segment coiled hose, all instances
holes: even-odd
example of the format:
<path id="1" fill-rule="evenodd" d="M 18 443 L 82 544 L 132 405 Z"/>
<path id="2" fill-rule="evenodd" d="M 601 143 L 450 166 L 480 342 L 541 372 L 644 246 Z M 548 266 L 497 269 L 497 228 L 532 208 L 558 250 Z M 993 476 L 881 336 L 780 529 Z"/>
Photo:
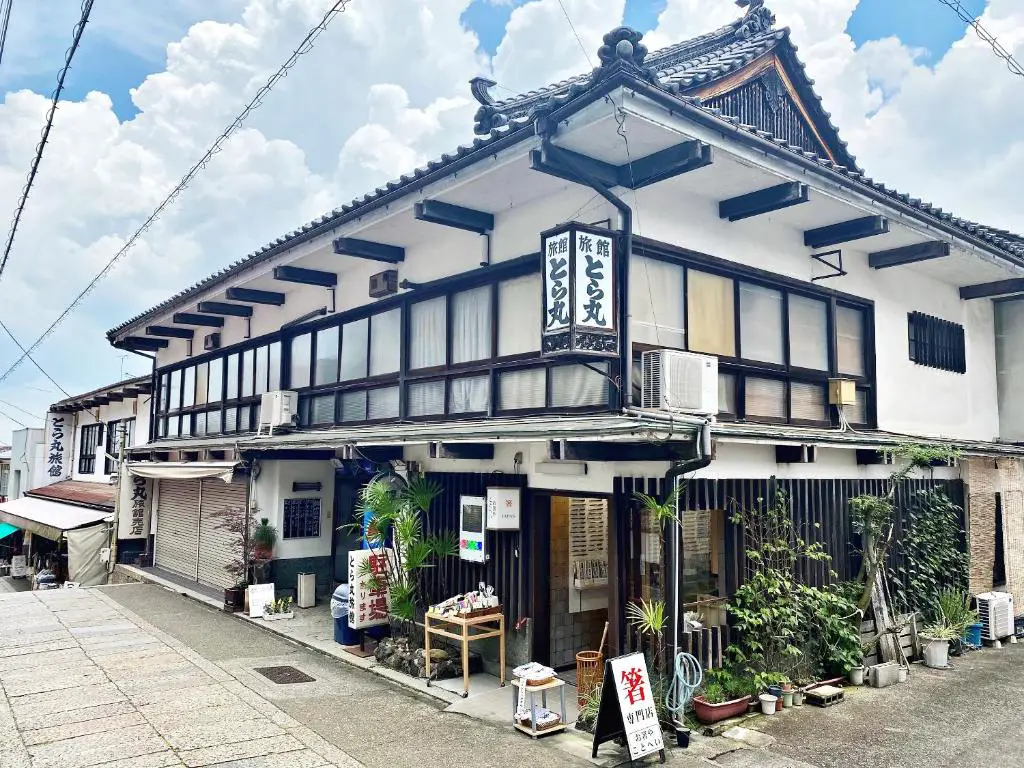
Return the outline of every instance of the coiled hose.
<path id="1" fill-rule="evenodd" d="M 703 680 L 703 673 L 701 663 L 692 655 L 681 651 L 675 658 L 673 679 L 666 693 L 665 706 L 678 722 L 682 722 L 687 707 Z"/>

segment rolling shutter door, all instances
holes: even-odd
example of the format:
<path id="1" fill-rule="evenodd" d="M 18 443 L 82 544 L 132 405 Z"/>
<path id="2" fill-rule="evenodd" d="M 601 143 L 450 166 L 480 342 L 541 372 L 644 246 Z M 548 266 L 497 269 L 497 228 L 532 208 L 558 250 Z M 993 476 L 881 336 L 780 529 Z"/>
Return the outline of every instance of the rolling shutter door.
<path id="1" fill-rule="evenodd" d="M 200 485 L 199 480 L 170 480 L 164 479 L 159 481 L 157 528 L 155 539 L 155 565 L 194 580 L 197 573 L 197 554 L 199 529 Z"/>
<path id="2" fill-rule="evenodd" d="M 241 482 L 226 483 L 215 478 L 202 479 L 201 510 L 199 530 L 198 582 L 214 587 L 226 588 L 234 585 L 236 579 L 225 570 L 225 566 L 239 557 L 235 542 L 236 534 L 220 529 L 224 521 L 216 514 L 230 508 L 245 508 L 247 501 L 247 484 L 243 477 Z"/>

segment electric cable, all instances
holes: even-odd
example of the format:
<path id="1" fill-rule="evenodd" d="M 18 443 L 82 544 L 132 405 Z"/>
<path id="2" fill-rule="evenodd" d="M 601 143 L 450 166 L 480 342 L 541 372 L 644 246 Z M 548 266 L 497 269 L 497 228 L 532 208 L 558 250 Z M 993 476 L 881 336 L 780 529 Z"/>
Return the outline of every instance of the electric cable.
<path id="1" fill-rule="evenodd" d="M 0 403 L 8 406 L 34 419 L 41 421 L 44 419 L 20 407 L 15 404 L 5 400 L 0 399 Z"/>
<path id="2" fill-rule="evenodd" d="M 262 103 L 264 99 L 277 83 L 283 79 L 301 57 L 312 50 L 314 42 L 327 28 L 336 17 L 345 11 L 352 0 L 336 0 L 316 25 L 312 27 L 296 48 L 213 143 L 200 159 L 192 166 L 143 223 L 85 287 L 46 329 L 0 377 L 0 383 L 6 380 L 53 332 L 78 306 L 82 301 L 128 252 L 164 211 L 208 164 L 214 155 L 219 153 L 228 139 Z"/>
<path id="3" fill-rule="evenodd" d="M 2 64 L 5 46 L 13 3 L 13 0 L 3 0 L 0 3 L 0 64 Z"/>
<path id="4" fill-rule="evenodd" d="M 11 416 L 7 413 L 0 409 L 0 416 L 7 419 L 23 428 L 27 428 L 27 425 L 23 422 Z"/>
<path id="5" fill-rule="evenodd" d="M 562 0 L 558 0 L 558 3 L 584 55 L 587 60 L 589 66 L 593 68 L 593 63 L 576 29 Z"/>
<path id="6" fill-rule="evenodd" d="M 0 320 L 0 327 L 11 339 L 23 354 L 22 359 L 27 357 L 38 370 L 59 390 L 67 397 L 73 396 L 63 388 L 29 353 L 6 325 Z"/>
<path id="7" fill-rule="evenodd" d="M 993 52 L 1006 63 L 1008 70 L 1017 76 L 1024 77 L 1024 66 L 1013 56 L 1012 52 L 1007 49 L 981 24 L 980 20 L 968 11 L 959 0 L 939 0 L 937 1 L 951 9 L 964 23 L 973 28 L 979 37 L 992 48 Z"/>

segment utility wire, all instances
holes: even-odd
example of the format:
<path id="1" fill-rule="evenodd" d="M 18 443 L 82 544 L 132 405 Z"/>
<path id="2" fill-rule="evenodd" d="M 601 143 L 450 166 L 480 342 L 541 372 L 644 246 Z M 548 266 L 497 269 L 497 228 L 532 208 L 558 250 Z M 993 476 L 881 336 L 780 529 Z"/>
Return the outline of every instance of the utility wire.
<path id="1" fill-rule="evenodd" d="M 1004 60 L 1010 72 L 1024 78 L 1024 66 L 981 24 L 980 20 L 968 11 L 959 0 L 937 0 L 949 8 L 965 23 L 973 28 L 979 37 L 991 47 L 996 55 Z"/>
<path id="2" fill-rule="evenodd" d="M 7 325 L 0 321 L 0 327 L 12 340 L 22 353 L 22 360 L 28 358 L 39 371 L 59 390 L 67 397 L 73 396 L 65 390 L 36 360 L 14 335 Z"/>
<path id="3" fill-rule="evenodd" d="M 2 63 L 6 40 L 13 3 L 13 0 L 3 0 L 0 4 L 0 65 Z"/>
<path id="4" fill-rule="evenodd" d="M 589 54 L 580 37 L 576 29 L 562 0 L 558 0 L 558 3 L 581 49 L 591 68 L 594 66 Z"/>
<path id="5" fill-rule="evenodd" d="M 268 80 L 239 114 L 216 139 L 202 157 L 191 167 L 177 184 L 136 231 L 130 236 L 122 247 L 107 263 L 49 326 L 0 377 L 0 384 L 33 352 L 38 348 L 127 253 L 163 212 L 191 182 L 200 171 L 206 168 L 213 156 L 222 150 L 223 145 L 261 103 L 276 84 L 280 81 L 302 56 L 312 50 L 314 42 L 327 28 L 334 19 L 346 10 L 352 0 L 336 0 L 321 19 L 307 34 L 282 65 Z"/>
<path id="6" fill-rule="evenodd" d="M 0 399 L 0 403 L 8 406 L 28 416 L 33 419 L 41 421 L 43 420 L 42 417 L 35 415 L 20 407 L 15 404 L 5 400 Z"/>
<path id="7" fill-rule="evenodd" d="M 3 417 L 16 424 L 24 428 L 27 428 L 27 425 L 23 422 L 11 416 L 7 413 L 1 410 L 0 411 L 0 417 Z"/>

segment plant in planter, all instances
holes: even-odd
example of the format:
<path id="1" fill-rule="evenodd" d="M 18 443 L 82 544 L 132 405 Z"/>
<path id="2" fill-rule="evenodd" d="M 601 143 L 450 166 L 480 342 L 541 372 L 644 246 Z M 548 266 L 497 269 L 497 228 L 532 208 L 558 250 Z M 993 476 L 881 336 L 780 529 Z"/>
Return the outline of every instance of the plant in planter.
<path id="1" fill-rule="evenodd" d="M 251 510 L 244 506 L 222 508 L 213 512 L 214 524 L 217 529 L 230 534 L 230 541 L 233 557 L 224 567 L 226 572 L 235 580 L 233 586 L 224 590 L 224 610 L 235 611 L 242 610 L 245 602 L 246 589 L 250 584 L 258 583 L 258 577 L 265 562 L 257 556 L 256 527 L 254 519 L 259 510 L 255 507 Z"/>
<path id="2" fill-rule="evenodd" d="M 269 621 L 294 618 L 294 613 L 292 610 L 292 597 L 285 597 L 264 605 L 264 613 L 263 618 Z"/>
<path id="3" fill-rule="evenodd" d="M 976 624 L 979 618 L 978 613 L 970 608 L 970 596 L 965 592 L 953 589 L 945 589 L 939 592 L 935 613 L 955 634 L 952 651 L 956 655 L 963 654 L 964 641 L 968 628 Z"/>
<path id="4" fill-rule="evenodd" d="M 253 531 L 254 555 L 256 559 L 265 560 L 271 560 L 273 556 L 273 549 L 276 543 L 278 534 L 275 526 L 271 525 L 268 518 L 263 517 L 255 527 Z"/>
<path id="5" fill-rule="evenodd" d="M 702 724 L 710 724 L 742 714 L 747 710 L 751 697 L 748 691 L 751 682 L 735 676 L 726 669 L 713 669 L 705 672 L 705 681 L 700 693 L 693 698 L 694 714 Z"/>
<path id="6" fill-rule="evenodd" d="M 932 668 L 946 668 L 948 663 L 949 642 L 958 636 L 955 629 L 942 621 L 936 621 L 922 628 L 920 635 L 921 639 L 924 644 L 923 653 L 925 666 Z"/>

